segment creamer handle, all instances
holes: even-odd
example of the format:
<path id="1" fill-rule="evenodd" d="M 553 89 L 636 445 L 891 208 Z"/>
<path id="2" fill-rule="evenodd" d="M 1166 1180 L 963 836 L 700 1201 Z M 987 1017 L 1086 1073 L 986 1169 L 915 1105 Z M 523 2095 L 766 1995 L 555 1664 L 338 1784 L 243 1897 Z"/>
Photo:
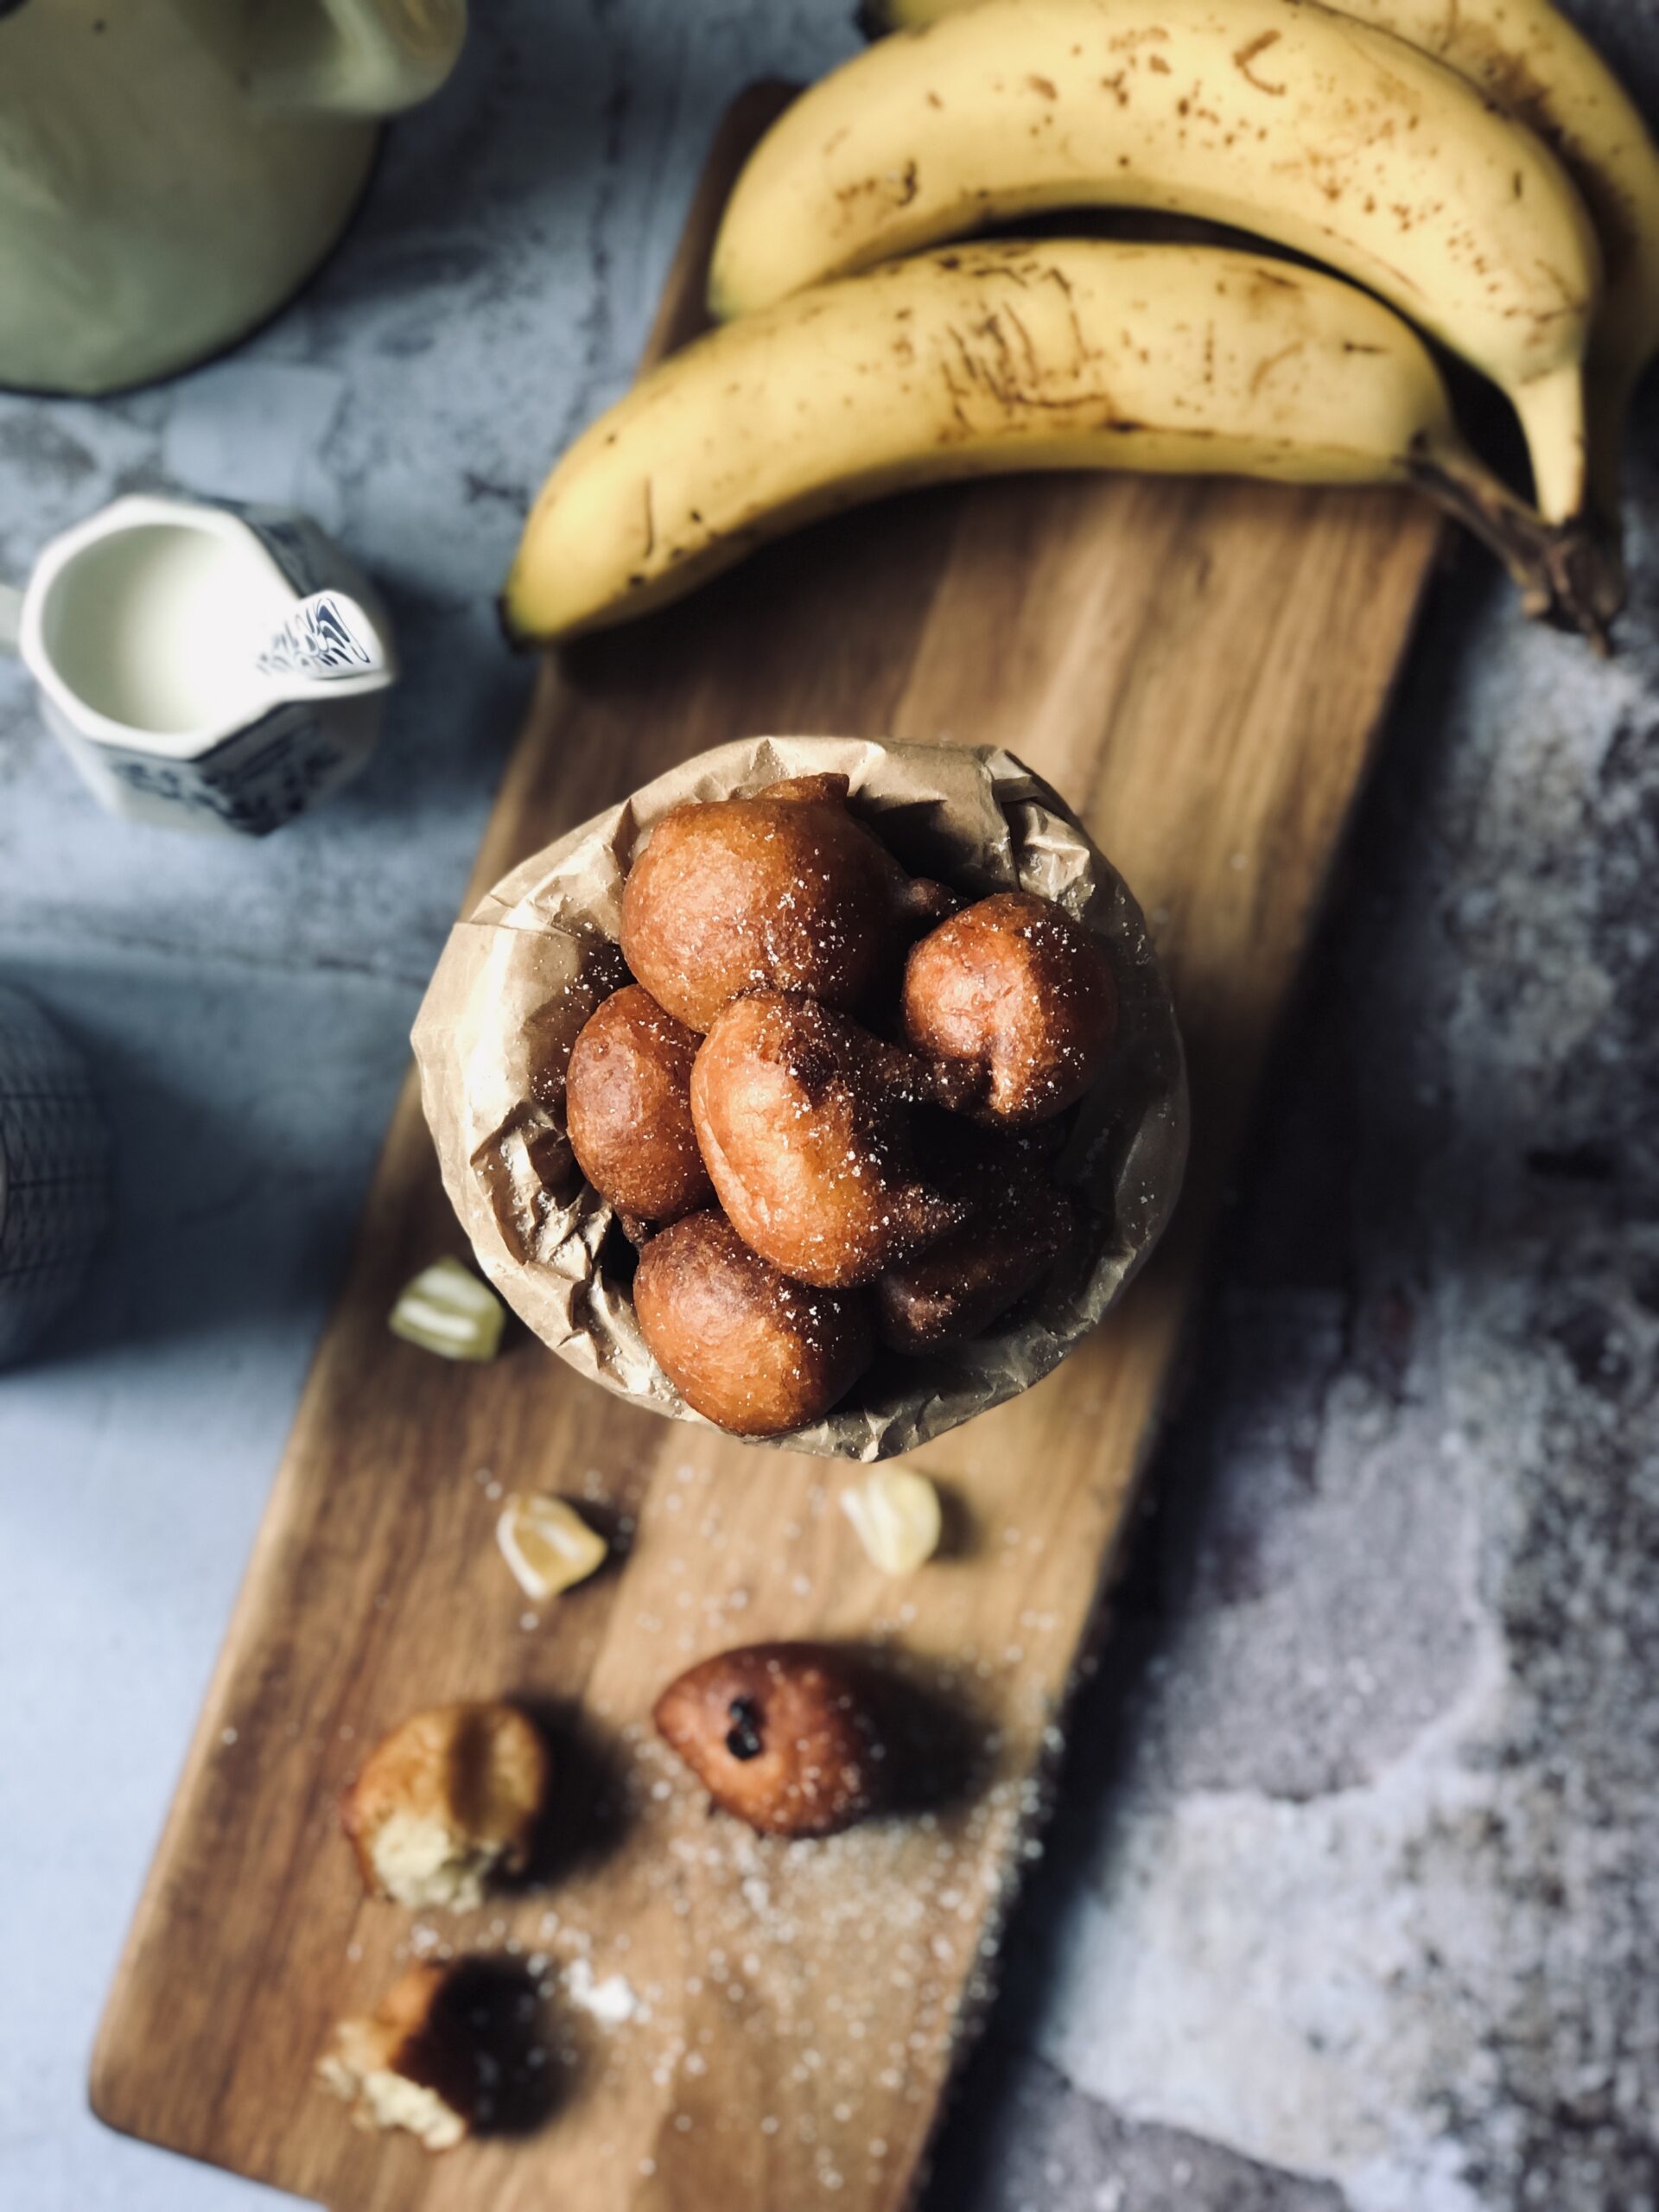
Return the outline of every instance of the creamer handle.
<path id="1" fill-rule="evenodd" d="M 467 0 L 283 0 L 283 6 L 262 11 L 260 42 L 251 60 L 248 80 L 251 95 L 262 105 L 309 112 L 371 117 L 391 114 L 429 97 L 444 81 L 458 57 L 467 29 Z"/>
<path id="2" fill-rule="evenodd" d="M 0 584 L 0 652 L 15 654 L 18 652 L 22 610 L 24 603 L 23 593 L 11 587 Z"/>

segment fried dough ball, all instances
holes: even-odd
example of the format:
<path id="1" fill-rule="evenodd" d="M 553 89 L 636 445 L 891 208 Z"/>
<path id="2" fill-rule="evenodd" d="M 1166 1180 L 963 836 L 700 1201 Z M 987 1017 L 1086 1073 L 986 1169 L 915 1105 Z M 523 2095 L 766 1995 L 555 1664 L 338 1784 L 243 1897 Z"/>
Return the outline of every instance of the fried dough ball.
<path id="1" fill-rule="evenodd" d="M 1012 891 L 982 899 L 946 920 L 912 948 L 906 963 L 901 1006 L 905 1035 L 914 1052 L 977 1070 L 976 1116 L 994 1123 L 1021 1125 L 1056 1116 L 1082 1096 L 1103 1066 L 1117 1028 L 1117 993 L 1109 962 L 1091 933 L 1052 901 Z"/>
<path id="2" fill-rule="evenodd" d="M 895 1351 L 913 1356 L 969 1340 L 983 1332 L 1052 1268 L 1071 1236 L 1077 1217 L 1071 1200 L 1051 1184 L 1039 1166 L 1009 1147 L 1001 1158 L 987 1158 L 978 1179 L 982 1194 L 968 1224 L 880 1277 L 874 1287 L 877 1331 L 884 1343 Z"/>
<path id="3" fill-rule="evenodd" d="M 470 2134 L 479 2116 L 480 2077 L 467 2002 L 467 1961 L 442 1964 L 429 1961 L 415 1964 L 391 1986 L 372 2014 L 339 2020 L 316 2069 L 325 2086 L 350 2106 L 355 2125 L 371 2130 L 406 2129 L 430 2152 L 449 2149 Z"/>
<path id="4" fill-rule="evenodd" d="M 649 1350 L 690 1407 L 731 1433 L 757 1436 L 780 1434 L 806 1426 L 830 1410 L 868 1366 L 874 1348 L 868 1303 L 861 1294 L 833 1294 L 788 1281 L 747 1246 L 722 1215 L 712 1211 L 689 1216 L 651 1240 L 641 1258 L 632 1286 L 636 1314 Z"/>
<path id="5" fill-rule="evenodd" d="M 652 1718 L 659 1732 L 721 1807 L 760 1833 L 793 1839 L 824 1837 L 844 1829 L 875 1808 L 885 1751 L 869 1693 L 857 1669 L 831 1646 L 787 1643 L 749 1646 L 710 1657 L 678 1677 L 658 1699 Z"/>
<path id="6" fill-rule="evenodd" d="M 886 849 L 849 811 L 845 776 L 824 775 L 786 779 L 755 797 L 681 805 L 661 818 L 627 877 L 621 905 L 621 943 L 629 969 L 663 1007 L 693 1030 L 705 1033 L 724 1005 L 740 993 L 763 987 L 800 992 L 849 1011 L 863 1003 L 884 974 L 896 969 L 905 940 L 957 903 L 941 887 L 909 879 Z"/>
<path id="7" fill-rule="evenodd" d="M 927 1070 L 845 1017 L 808 1000 L 765 991 L 734 1001 L 720 1015 L 698 1052 L 692 1075 L 692 1111 L 702 1155 L 726 1214 L 741 1236 L 773 1266 L 801 1282 L 832 1289 L 860 1284 L 940 1237 L 968 1217 L 968 1205 L 922 1179 L 916 1159 L 916 1110 L 932 1093 Z"/>
<path id="8" fill-rule="evenodd" d="M 477 1906 L 501 1875 L 523 1872 L 548 1792 L 550 1763 L 540 1733 L 524 1713 L 499 1700 L 429 1707 L 406 1719 L 375 1747 L 340 1801 L 340 1818 L 369 1892 L 407 1905 L 467 1910 Z"/>
<path id="9" fill-rule="evenodd" d="M 669 1223 L 712 1203 L 714 1192 L 699 1152 L 690 1107 L 690 1078 L 699 1039 L 661 1008 L 644 988 L 632 984 L 606 998 L 582 1029 L 571 1051 L 566 1078 L 566 1122 L 570 1142 L 581 1171 L 595 1190 L 623 1215 L 642 1222 Z"/>

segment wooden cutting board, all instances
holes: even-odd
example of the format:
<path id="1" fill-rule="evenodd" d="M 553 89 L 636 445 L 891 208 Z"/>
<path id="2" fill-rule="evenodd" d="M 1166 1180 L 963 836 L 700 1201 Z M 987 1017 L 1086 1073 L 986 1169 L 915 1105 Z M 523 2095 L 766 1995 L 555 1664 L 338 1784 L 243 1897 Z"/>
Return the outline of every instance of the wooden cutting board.
<path id="1" fill-rule="evenodd" d="M 1439 535 L 1434 517 L 1402 497 L 1165 480 L 1038 478 L 907 497 L 812 530 L 673 609 L 545 664 L 480 855 L 474 887 L 677 759 L 736 734 L 787 730 L 1006 744 L 1065 792 L 1143 899 L 1170 969 L 1191 1054 L 1196 1150 L 1177 1227 L 1122 1310 L 1049 1381 L 917 1455 L 948 1497 L 949 1552 L 910 1580 L 886 1583 L 867 1566 L 836 1500 L 854 1470 L 740 1446 L 626 1407 L 521 1336 L 493 1368 L 455 1369 L 391 1339 L 384 1321 L 398 1287 L 423 1262 L 460 1247 L 410 1082 L 393 1121 L 344 1294 L 322 1340 L 180 1787 L 111 1994 L 92 2066 L 92 2106 L 109 2125 L 349 2212 L 876 2212 L 909 2201 L 965 2029 L 988 1993 L 995 1938 L 1040 1809 L 1042 1780 L 1165 1399 L 1210 1229 L 1408 637 Z M 651 1739 L 646 1714 L 658 1688 L 696 1656 L 779 1634 L 880 1641 L 967 1719 L 975 1756 L 944 1802 L 817 1846 L 760 1841 L 708 1807 Z M 364 1903 L 333 1808 L 365 1745 L 418 1704 L 498 1693 L 543 1710 L 560 1754 L 561 1812 L 540 1887 L 465 1920 Z M 410 2141 L 357 2134 L 311 2076 L 331 2020 L 370 2005 L 404 1958 L 441 1942 L 489 1950 L 528 1976 L 531 2050 L 512 2104 L 524 2129 L 429 2159 Z M 599 1579 L 533 1615 L 493 1545 L 499 1486 L 557 1491 L 588 1504 L 626 1550 Z M 667 289 L 653 353 L 696 329 L 706 254 L 723 189 L 780 95 L 757 86 L 727 118 Z"/>

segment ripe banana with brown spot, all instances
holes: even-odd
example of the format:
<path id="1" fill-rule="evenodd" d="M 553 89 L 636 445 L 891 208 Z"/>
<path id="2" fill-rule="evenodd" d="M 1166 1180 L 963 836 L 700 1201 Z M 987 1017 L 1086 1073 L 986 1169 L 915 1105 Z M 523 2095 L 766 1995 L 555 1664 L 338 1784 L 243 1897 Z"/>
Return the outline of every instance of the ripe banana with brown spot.
<path id="1" fill-rule="evenodd" d="M 568 639 L 677 598 L 768 538 L 815 518 L 912 485 L 992 474 L 1077 468 L 1237 474 L 1306 483 L 1416 485 L 1475 528 L 1499 552 L 1535 610 L 1598 634 L 1601 616 L 1575 531 L 1549 528 L 1503 488 L 1460 442 L 1439 372 L 1419 336 L 1380 302 L 1320 270 L 1220 248 L 1062 240 L 963 246 L 911 258 L 800 294 L 703 337 L 658 365 L 574 443 L 551 473 L 529 518 L 502 601 L 508 631 L 523 640 Z"/>
<path id="2" fill-rule="evenodd" d="M 1643 370 L 1659 352 L 1659 151 L 1640 111 L 1594 48 L 1549 0 L 1325 0 L 1334 11 L 1391 33 L 1442 61 L 1517 116 L 1558 154 L 1586 201 L 1601 244 L 1605 271 L 1603 299 L 1593 326 L 1588 360 L 1591 461 L 1599 496 L 1610 515 L 1616 508 L 1619 458 L 1630 395 Z M 871 30 L 918 29 L 976 3 L 977 0 L 873 0 L 865 15 Z"/>
<path id="3" fill-rule="evenodd" d="M 722 318 L 748 314 L 805 287 L 999 220 L 1077 204 L 1135 205 L 1223 221 L 1253 230 L 1359 279 L 1493 378 L 1516 405 L 1529 442 L 1540 508 L 1553 521 L 1576 516 L 1586 503 L 1583 360 L 1600 288 L 1600 255 L 1587 214 L 1557 157 L 1451 70 L 1401 41 L 1306 0 L 987 0 L 918 32 L 881 41 L 806 91 L 760 140 L 734 189 L 714 251 L 709 305 Z"/>

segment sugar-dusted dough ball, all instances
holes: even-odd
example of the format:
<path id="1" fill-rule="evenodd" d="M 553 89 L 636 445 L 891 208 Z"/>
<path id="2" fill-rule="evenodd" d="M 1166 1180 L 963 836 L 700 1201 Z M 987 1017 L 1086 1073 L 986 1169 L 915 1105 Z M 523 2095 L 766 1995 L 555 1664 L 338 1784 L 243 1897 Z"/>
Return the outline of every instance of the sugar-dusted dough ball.
<path id="1" fill-rule="evenodd" d="M 1119 995 L 1107 954 L 1093 935 L 1054 903 L 1019 891 L 995 894 L 960 911 L 922 938 L 908 954 L 901 1008 L 906 1040 L 916 1052 L 972 1071 L 978 1084 L 975 1109 L 986 1121 L 1018 1125 L 1056 1116 L 1082 1096 L 1101 1071 L 1116 1033 Z"/>
<path id="2" fill-rule="evenodd" d="M 567 1130 L 579 1167 L 592 1186 L 621 1213 L 645 1223 L 669 1223 L 711 1203 L 714 1192 L 698 1148 L 690 1104 L 690 1076 L 699 1039 L 661 1008 L 644 988 L 635 984 L 616 991 L 601 1003 L 578 1035 L 569 1058 L 565 1091 Z"/>
<path id="3" fill-rule="evenodd" d="M 929 1180 L 922 1165 L 917 1116 L 931 1094 L 926 1069 L 851 1021 L 811 1001 L 760 992 L 731 1002 L 706 1037 L 692 1071 L 692 1109 L 702 1155 L 721 1204 L 738 1234 L 775 1267 L 802 1282 L 838 1288 L 869 1281 L 886 1267 L 938 1238 L 966 1218 L 967 1207 Z"/>
<path id="4" fill-rule="evenodd" d="M 643 1255 L 632 1286 L 636 1314 L 650 1351 L 693 1408 L 732 1433 L 757 1436 L 784 1433 L 812 1423 L 842 1398 L 870 1362 L 874 1337 L 864 1297 L 814 1289 L 786 1279 L 748 1248 L 718 1211 L 690 1216 L 651 1240 Z"/>
<path id="5" fill-rule="evenodd" d="M 760 987 L 802 993 L 852 1011 L 866 1001 L 885 975 L 896 975 L 905 944 L 916 930 L 955 902 L 938 886 L 909 879 L 881 843 L 849 811 L 847 778 L 823 775 L 789 779 L 754 797 L 682 804 L 659 820 L 626 880 L 621 911 L 621 944 L 630 970 L 669 1013 L 694 1030 L 705 1032 L 731 998 Z"/>

